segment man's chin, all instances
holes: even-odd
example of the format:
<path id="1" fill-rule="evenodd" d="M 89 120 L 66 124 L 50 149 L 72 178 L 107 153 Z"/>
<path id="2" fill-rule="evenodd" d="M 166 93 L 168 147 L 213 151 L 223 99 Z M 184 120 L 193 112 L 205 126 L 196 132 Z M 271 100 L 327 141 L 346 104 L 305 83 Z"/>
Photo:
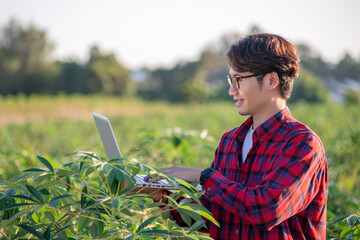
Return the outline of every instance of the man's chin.
<path id="1" fill-rule="evenodd" d="M 238 110 L 238 114 L 242 116 L 246 116 L 251 115 L 250 113 L 243 111 L 242 112 L 239 108 Z"/>

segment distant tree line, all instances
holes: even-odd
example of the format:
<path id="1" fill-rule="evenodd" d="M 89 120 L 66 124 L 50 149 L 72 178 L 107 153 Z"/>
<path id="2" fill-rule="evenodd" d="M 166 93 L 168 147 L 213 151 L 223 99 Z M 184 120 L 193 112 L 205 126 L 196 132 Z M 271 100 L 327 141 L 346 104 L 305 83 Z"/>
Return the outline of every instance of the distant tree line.
<path id="1" fill-rule="evenodd" d="M 104 53 L 96 46 L 91 47 L 90 51 L 89 58 L 85 64 L 81 64 L 75 61 L 53 61 L 50 57 L 51 53 L 54 48 L 52 43 L 49 42 L 46 32 L 37 28 L 32 25 L 25 27 L 15 20 L 11 20 L 8 25 L 3 28 L 0 37 L 0 94 L 5 95 L 23 93 L 28 95 L 35 93 L 53 94 L 58 92 L 71 93 L 94 93 L 117 94 L 123 95 L 128 93 L 131 89 L 132 80 L 130 76 L 130 71 L 127 69 L 118 61 L 113 53 Z"/>
<path id="2" fill-rule="evenodd" d="M 89 49 L 89 58 L 84 64 L 76 61 L 55 61 L 50 57 L 55 46 L 48 40 L 46 32 L 33 25 L 23 26 L 17 20 L 13 19 L 2 29 L 0 36 L 0 94 L 5 95 L 22 93 L 27 95 L 34 94 L 81 93 L 85 94 L 96 93 L 124 95 L 134 95 L 151 100 L 164 100 L 174 102 L 195 102 L 212 99 L 230 99 L 227 95 L 228 86 L 225 77 L 228 72 L 228 66 L 225 57 L 225 53 L 231 43 L 242 36 L 232 33 L 223 35 L 215 42 L 205 47 L 202 51 L 199 58 L 191 62 L 178 62 L 173 68 L 142 69 L 135 72 L 140 72 L 145 76 L 140 80 L 132 78 L 134 72 L 129 69 L 116 58 L 115 54 L 102 52 L 98 46 L 94 46 Z M 309 46 L 305 44 L 297 44 L 302 66 L 300 77 L 296 81 L 291 101 L 296 101 L 300 100 L 314 102 L 323 102 L 329 100 L 329 92 L 321 79 L 334 78 L 339 80 L 350 79 L 360 82 L 360 60 L 354 58 L 347 52 L 338 63 L 333 64 L 326 61 L 315 51 Z M 358 92 L 352 91 L 346 99 L 360 99 Z M 257 26 L 253 26 L 249 32 L 263 32 Z"/>

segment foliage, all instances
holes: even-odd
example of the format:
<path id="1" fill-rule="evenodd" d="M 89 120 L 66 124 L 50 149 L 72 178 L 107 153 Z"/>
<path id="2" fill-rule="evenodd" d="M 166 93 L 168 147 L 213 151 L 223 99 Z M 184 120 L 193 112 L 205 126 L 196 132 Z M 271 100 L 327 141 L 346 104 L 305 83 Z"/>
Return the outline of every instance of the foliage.
<path id="1" fill-rule="evenodd" d="M 0 89 L 0 94 L 13 94 L 21 92 L 28 94 L 36 92 L 49 93 L 52 88 L 52 82 L 58 71 L 55 65 L 49 61 L 49 58 L 53 48 L 53 44 L 48 41 L 46 32 L 38 29 L 34 26 L 23 27 L 20 23 L 13 19 L 12 19 L 6 27 L 4 28 L 0 37 L 0 83 L 2 87 Z"/>
<path id="2" fill-rule="evenodd" d="M 97 46 L 91 48 L 89 61 L 86 66 L 87 74 L 86 88 L 87 92 L 92 93 L 97 93 L 102 92 L 106 94 L 116 94 L 123 95 L 129 92 L 131 79 L 129 73 L 122 65 L 118 63 L 114 54 L 108 54 L 106 55 L 101 53 Z"/>
<path id="3" fill-rule="evenodd" d="M 345 96 L 345 102 L 348 104 L 360 105 L 360 91 L 352 90 L 354 89 L 349 89 Z"/>
<path id="4" fill-rule="evenodd" d="M 105 160 L 93 154 L 82 152 L 71 154 L 77 156 L 75 160 L 58 168 L 54 168 L 48 160 L 42 157 L 37 157 L 46 168 L 31 168 L 24 171 L 13 180 L 1 182 L 0 208 L 1 234 L 7 239 L 17 239 L 26 237 L 28 239 L 89 239 L 163 239 L 171 237 L 184 239 L 209 239 L 195 231 L 206 226 L 203 217 L 217 224 L 206 209 L 200 204 L 193 186 L 183 181 L 179 182 L 179 191 L 175 191 L 167 197 L 168 204 L 161 202 L 153 203 L 145 194 L 141 194 L 135 189 L 133 176 L 139 172 L 167 177 L 152 168 L 134 160 L 120 159 Z M 180 227 L 173 221 L 169 219 L 170 209 L 177 209 L 185 219 L 193 219 L 193 224 L 189 223 L 189 227 Z M 198 203 L 191 203 L 187 201 L 175 202 L 182 194 L 191 197 Z M 178 180 L 173 178 L 166 178 L 174 187 Z"/>
<path id="5" fill-rule="evenodd" d="M 360 80 L 360 62 L 355 60 L 349 53 L 346 53 L 342 59 L 339 62 L 334 70 L 334 74 L 337 78 L 341 78 L 343 79 L 347 78 Z"/>
<path id="6" fill-rule="evenodd" d="M 0 93 L 4 95 L 24 93 L 25 94 L 42 93 L 51 94 L 63 91 L 67 93 L 94 93 L 117 94 L 124 95 L 132 91 L 131 80 L 129 71 L 118 61 L 113 53 L 107 54 L 102 54 L 97 46 L 90 49 L 90 55 L 89 59 L 85 65 L 72 61 L 66 62 L 56 61 L 52 61 L 51 56 L 54 46 L 48 39 L 46 32 L 33 25 L 26 27 L 22 26 L 18 21 L 13 19 L 4 28 L 0 36 L 0 82 L 1 86 Z"/>
<path id="7" fill-rule="evenodd" d="M 60 92 L 71 93 L 87 93 L 88 91 L 86 85 L 86 71 L 84 67 L 78 63 L 73 61 L 69 61 L 71 62 L 56 62 L 60 70 L 60 72 L 56 79 L 55 85 L 54 87 L 54 91 Z"/>
<path id="8" fill-rule="evenodd" d="M 162 102 L 149 102 L 126 98 L 118 98 L 113 96 L 85 95 L 33 96 L 29 97 L 21 96 L 0 97 L 0 106 L 3 114 L 0 119 L 0 140 L 2 144 L 0 150 L 0 179 L 6 180 L 18 175 L 17 171 L 29 168 L 39 168 L 39 162 L 35 155 L 43 155 L 56 169 L 71 159 L 62 157 L 64 152 L 79 151 L 104 152 L 101 142 L 91 117 L 93 111 L 107 115 L 110 119 L 121 150 L 124 156 L 137 158 L 141 162 L 157 167 L 165 167 L 176 165 L 205 168 L 210 165 L 218 142 L 224 132 L 241 124 L 247 118 L 238 116 L 233 103 L 225 102 L 215 102 L 199 104 L 173 104 Z M 326 151 L 329 167 L 329 189 L 328 208 L 329 230 L 333 231 L 332 221 L 354 214 L 360 215 L 360 164 L 359 166 L 360 127 L 358 123 L 360 112 L 357 105 L 349 105 L 337 104 L 329 102 L 321 104 L 309 104 L 302 101 L 289 105 L 292 115 L 300 121 L 306 124 L 318 134 L 322 140 Z"/>
<path id="9" fill-rule="evenodd" d="M 298 79 L 295 79 L 294 85 L 293 87 L 293 91 L 290 99 L 289 102 L 295 102 L 300 100 L 314 103 L 318 103 L 327 102 L 329 99 L 329 94 L 327 89 L 317 77 L 309 71 L 303 68 Z"/>
<path id="10" fill-rule="evenodd" d="M 206 90 L 206 86 L 204 81 L 200 79 L 189 79 L 183 84 L 182 89 L 182 97 L 183 101 L 191 103 L 196 102 L 200 102 L 206 100 L 208 94 Z"/>
<path id="11" fill-rule="evenodd" d="M 24 93 L 28 95 L 35 93 L 41 93 L 52 94 L 61 92 L 70 93 L 97 93 L 127 95 L 135 93 L 144 99 L 163 100 L 174 102 L 200 102 L 204 99 L 224 100 L 226 96 L 226 82 L 225 77 L 228 72 L 228 65 L 224 55 L 231 44 L 243 35 L 238 33 L 228 33 L 224 34 L 214 41 L 203 48 L 199 53 L 199 57 L 190 61 L 179 61 L 172 67 L 168 68 L 160 67 L 156 69 L 143 69 L 147 77 L 136 83 L 131 77 L 131 71 L 124 66 L 116 57 L 114 53 L 102 53 L 99 47 L 94 46 L 89 49 L 89 59 L 83 63 L 73 60 L 64 61 L 51 59 L 51 54 L 55 45 L 49 40 L 45 31 L 33 25 L 23 26 L 14 19 L 4 26 L 0 36 L 0 81 L 1 87 L 0 94 L 4 95 Z M 325 79 L 331 77 L 341 81 L 347 78 L 359 81 L 360 77 L 360 62 L 348 53 L 336 64 L 329 63 L 308 45 L 301 43 L 297 47 L 305 73 L 301 75 L 306 79 L 294 82 L 302 86 L 301 94 L 297 94 L 296 98 L 306 101 L 322 101 L 326 98 L 320 79 Z M 250 32 L 261 32 L 260 26 L 252 26 Z"/>
<path id="12" fill-rule="evenodd" d="M 355 214 L 351 214 L 353 215 L 346 216 L 335 220 L 331 219 L 328 223 L 328 227 L 329 239 L 346 239 L 359 240 L 360 238 L 360 216 Z"/>
<path id="13" fill-rule="evenodd" d="M 194 167 L 195 164 L 198 167 L 206 168 L 208 165 L 209 152 L 213 151 L 214 145 L 213 137 L 208 135 L 208 130 L 196 131 L 184 130 L 180 128 L 175 128 L 171 129 L 142 129 L 139 131 L 141 140 L 136 146 L 131 148 L 128 154 L 137 157 L 148 164 L 155 165 L 158 167 L 166 167 L 176 165 L 187 167 Z"/>

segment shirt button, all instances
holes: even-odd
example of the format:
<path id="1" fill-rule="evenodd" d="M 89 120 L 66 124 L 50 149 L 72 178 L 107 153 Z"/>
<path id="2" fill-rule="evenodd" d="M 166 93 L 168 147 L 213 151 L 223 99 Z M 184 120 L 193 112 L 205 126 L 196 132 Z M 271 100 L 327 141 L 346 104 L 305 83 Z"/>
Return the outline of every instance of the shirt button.
<path id="1" fill-rule="evenodd" d="M 221 167 L 219 167 L 218 170 L 219 172 L 221 169 Z"/>
<path id="2" fill-rule="evenodd" d="M 260 140 L 262 144 L 264 141 L 263 139 Z"/>
<path id="3" fill-rule="evenodd" d="M 239 230 L 236 230 L 236 234 L 240 233 L 239 232 Z"/>
<path id="4" fill-rule="evenodd" d="M 210 191 L 212 189 L 209 187 L 208 186 L 207 191 Z"/>

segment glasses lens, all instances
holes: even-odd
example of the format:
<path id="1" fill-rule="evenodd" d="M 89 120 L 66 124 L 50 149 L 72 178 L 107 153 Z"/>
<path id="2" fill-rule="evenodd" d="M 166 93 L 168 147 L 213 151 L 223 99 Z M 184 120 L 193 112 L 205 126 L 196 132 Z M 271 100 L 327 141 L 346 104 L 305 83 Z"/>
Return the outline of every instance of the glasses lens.
<path id="1" fill-rule="evenodd" d="M 239 82 L 238 82 L 236 77 L 232 77 L 229 75 L 227 75 L 227 79 L 230 86 L 230 87 L 233 86 L 237 91 L 239 88 Z"/>
<path id="2" fill-rule="evenodd" d="M 230 86 L 231 88 L 232 84 L 232 80 L 230 76 L 228 75 L 227 74 L 227 79 L 228 83 Z"/>

